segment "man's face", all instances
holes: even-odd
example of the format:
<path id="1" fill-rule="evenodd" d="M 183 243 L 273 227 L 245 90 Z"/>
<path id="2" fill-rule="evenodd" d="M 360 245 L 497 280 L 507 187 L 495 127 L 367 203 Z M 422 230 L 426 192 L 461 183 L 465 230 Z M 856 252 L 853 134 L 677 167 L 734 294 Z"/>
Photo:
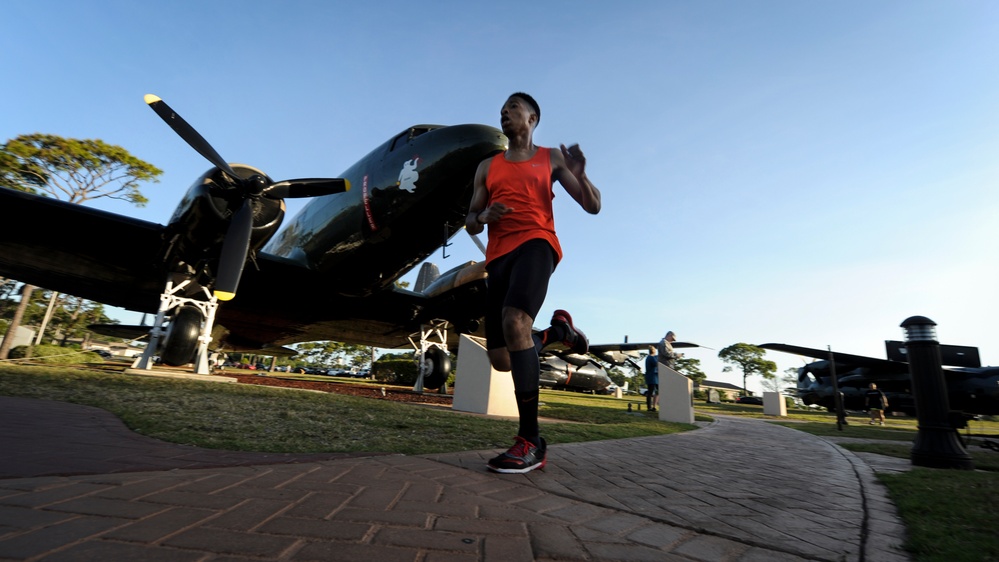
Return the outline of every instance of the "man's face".
<path id="1" fill-rule="evenodd" d="M 537 121 L 537 117 L 534 113 L 530 105 L 524 100 L 517 96 L 510 96 L 501 109 L 501 128 L 505 134 L 520 132 L 525 130 L 529 131 Z"/>

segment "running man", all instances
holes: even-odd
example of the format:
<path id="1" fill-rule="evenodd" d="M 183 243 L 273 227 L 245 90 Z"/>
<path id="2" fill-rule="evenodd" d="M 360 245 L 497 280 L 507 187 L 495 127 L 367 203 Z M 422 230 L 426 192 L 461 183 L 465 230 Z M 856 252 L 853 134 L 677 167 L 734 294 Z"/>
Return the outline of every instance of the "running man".
<path id="1" fill-rule="evenodd" d="M 552 202 L 555 180 L 587 213 L 596 214 L 601 210 L 601 194 L 586 176 L 584 156 L 578 145 L 561 146 L 559 150 L 537 146 L 533 142 L 533 133 L 540 120 L 540 107 L 531 95 L 519 92 L 510 96 L 501 107 L 501 129 L 510 141 L 508 150 L 480 163 L 474 179 L 474 189 L 465 223 L 469 234 L 479 234 L 488 225 L 488 240 L 486 253 L 488 296 L 486 327 L 487 350 L 493 369 L 512 373 L 519 414 L 519 430 L 512 448 L 489 461 L 488 468 L 499 473 L 525 473 L 545 466 L 547 442 L 539 435 L 538 414 L 540 364 L 539 352 L 547 345 L 560 341 L 575 353 L 585 353 L 589 347 L 585 335 L 576 328 L 568 312 L 556 309 L 548 329 L 534 335 L 532 326 L 546 298 L 549 280 L 562 256 L 562 250 L 555 232 Z"/>

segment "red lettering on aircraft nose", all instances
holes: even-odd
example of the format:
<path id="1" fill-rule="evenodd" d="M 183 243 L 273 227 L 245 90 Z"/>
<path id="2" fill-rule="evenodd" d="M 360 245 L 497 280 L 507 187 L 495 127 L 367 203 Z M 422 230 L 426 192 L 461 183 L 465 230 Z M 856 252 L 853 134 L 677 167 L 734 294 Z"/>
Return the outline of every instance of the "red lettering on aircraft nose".
<path id="1" fill-rule="evenodd" d="M 364 175 L 362 183 L 362 196 L 365 214 L 369 225 L 372 231 L 377 231 L 378 227 L 374 220 L 373 214 L 371 209 L 369 193 L 369 175 Z"/>

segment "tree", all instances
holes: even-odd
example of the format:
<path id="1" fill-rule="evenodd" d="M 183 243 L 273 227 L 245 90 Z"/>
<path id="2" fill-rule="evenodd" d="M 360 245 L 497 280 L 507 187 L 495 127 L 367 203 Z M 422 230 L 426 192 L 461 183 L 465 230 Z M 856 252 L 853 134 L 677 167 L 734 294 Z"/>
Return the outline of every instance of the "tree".
<path id="1" fill-rule="evenodd" d="M 612 367 L 606 370 L 608 376 L 614 384 L 622 388 L 629 377 L 620 369 L 616 367 Z"/>
<path id="2" fill-rule="evenodd" d="M 719 352 L 718 357 L 724 362 L 739 367 L 743 374 L 743 393 L 747 394 L 746 381 L 749 376 L 759 375 L 766 379 L 771 379 L 775 377 L 777 366 L 775 362 L 763 358 L 766 350 L 746 343 L 738 343 L 727 347 Z M 732 370 L 731 366 L 726 366 L 723 370 L 728 373 Z"/>
<path id="3" fill-rule="evenodd" d="M 30 193 L 38 193 L 38 188 L 43 187 L 48 178 L 34 173 L 28 173 L 22 170 L 19 166 L 17 157 L 10 153 L 0 150 L 0 187 L 2 187 Z"/>
<path id="4" fill-rule="evenodd" d="M 301 359 L 308 364 L 317 366 L 344 365 L 351 367 L 360 367 L 368 364 L 372 357 L 372 347 L 331 341 L 297 343 L 294 348 L 299 352 Z"/>
<path id="5" fill-rule="evenodd" d="M 62 335 L 60 345 L 64 347 L 69 339 L 78 338 L 86 338 L 90 332 L 86 326 L 90 324 L 108 324 L 117 322 L 106 316 L 104 305 L 78 297 L 67 296 L 63 305 L 55 314 L 54 321 Z"/>
<path id="6" fill-rule="evenodd" d="M 699 386 L 708 376 L 700 369 L 700 359 L 688 358 L 680 355 L 676 360 L 676 371 L 690 378 L 695 386 Z"/>
<path id="7" fill-rule="evenodd" d="M 0 147 L 0 186 L 33 193 L 41 192 L 57 199 L 79 204 L 94 199 L 104 197 L 127 201 L 137 206 L 144 206 L 148 201 L 139 190 L 139 185 L 145 181 L 157 182 L 162 170 L 133 156 L 121 147 L 107 144 L 100 140 L 81 140 L 37 133 L 15 137 Z M 12 340 L 27 307 L 33 287 L 25 285 L 21 302 L 8 327 L 5 343 Z M 0 346 L 0 359 L 6 359 L 9 353 L 9 346 Z"/>
<path id="8" fill-rule="evenodd" d="M 784 370 L 783 374 L 779 379 L 782 386 L 786 388 L 797 388 L 799 373 L 799 368 L 793 367 L 789 367 Z"/>
<path id="9" fill-rule="evenodd" d="M 43 192 L 57 199 L 77 203 L 103 197 L 127 201 L 140 207 L 149 202 L 139 191 L 140 183 L 148 181 L 157 182 L 162 170 L 133 156 L 121 147 L 108 144 L 98 139 L 69 139 L 53 135 L 37 133 L 19 136 L 6 142 L 0 149 L 0 185 L 31 192 Z"/>
<path id="10" fill-rule="evenodd" d="M 0 344 L 0 359 L 7 359 L 13 344 L 20 323 L 31 297 L 34 287 L 25 283 L 22 288 L 22 294 L 21 301 L 8 325 L 2 344 Z"/>

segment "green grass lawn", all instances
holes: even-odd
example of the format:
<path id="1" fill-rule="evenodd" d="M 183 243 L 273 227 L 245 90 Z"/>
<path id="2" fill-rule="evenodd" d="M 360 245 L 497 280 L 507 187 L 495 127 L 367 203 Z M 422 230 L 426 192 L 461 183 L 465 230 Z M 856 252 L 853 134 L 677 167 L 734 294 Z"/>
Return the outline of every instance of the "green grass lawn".
<path id="1" fill-rule="evenodd" d="M 109 411 L 120 417 L 128 427 L 141 434 L 172 442 L 217 449 L 268 452 L 389 452 L 416 454 L 507 448 L 517 430 L 517 422 L 456 414 L 448 409 L 332 394 L 268 387 L 125 375 L 98 369 L 4 365 L 0 369 L 0 395 L 48 399 L 95 406 Z M 614 398 L 544 390 L 539 415 L 557 420 L 543 426 L 548 440 L 561 443 L 666 434 L 694 429 L 693 425 L 660 422 L 651 414 L 631 414 Z"/>

